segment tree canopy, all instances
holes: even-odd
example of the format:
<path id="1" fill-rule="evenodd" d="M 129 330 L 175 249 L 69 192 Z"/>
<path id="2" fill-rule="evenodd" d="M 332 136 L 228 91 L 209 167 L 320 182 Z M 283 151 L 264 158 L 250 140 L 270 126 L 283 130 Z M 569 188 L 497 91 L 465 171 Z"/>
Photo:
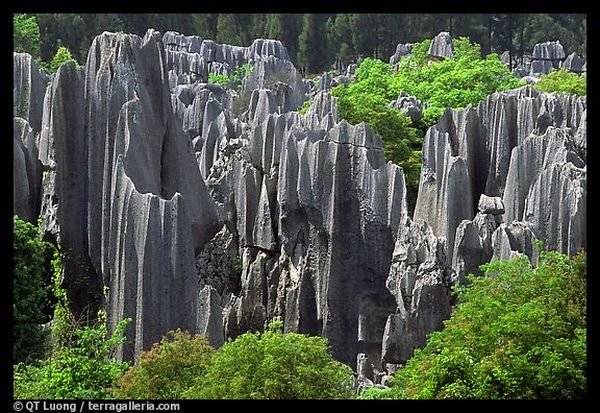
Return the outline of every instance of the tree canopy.
<path id="1" fill-rule="evenodd" d="M 189 35 L 194 34 L 207 39 L 248 46 L 255 37 L 280 39 L 286 47 L 293 62 L 301 67 L 309 57 L 306 69 L 310 74 L 320 71 L 337 61 L 347 63 L 361 57 L 373 57 L 386 60 L 392 55 L 398 42 L 418 42 L 425 38 L 431 38 L 441 31 L 450 31 L 454 37 L 465 36 L 482 46 L 483 53 L 510 51 L 513 56 L 521 58 L 524 53 L 530 52 L 536 43 L 558 39 L 569 52 L 585 53 L 586 19 L 585 14 L 421 14 L 321 14 L 308 16 L 296 14 L 100 14 L 41 14 L 33 15 L 15 15 L 15 47 L 49 62 L 61 45 L 67 47 L 80 65 L 84 63 L 93 38 L 104 31 L 123 31 L 143 35 L 149 27 L 161 31 L 174 30 Z M 37 38 L 34 21 L 38 21 Z M 548 38 L 548 33 L 552 33 L 552 39 Z"/>
<path id="2" fill-rule="evenodd" d="M 273 321 L 264 333 L 246 333 L 224 344 L 215 354 L 206 372 L 185 395 L 190 398 L 211 399 L 314 399 L 349 398 L 352 394 L 352 370 L 347 366 L 334 360 L 329 352 L 327 341 L 324 337 L 312 337 L 295 333 L 282 333 L 282 322 Z"/>

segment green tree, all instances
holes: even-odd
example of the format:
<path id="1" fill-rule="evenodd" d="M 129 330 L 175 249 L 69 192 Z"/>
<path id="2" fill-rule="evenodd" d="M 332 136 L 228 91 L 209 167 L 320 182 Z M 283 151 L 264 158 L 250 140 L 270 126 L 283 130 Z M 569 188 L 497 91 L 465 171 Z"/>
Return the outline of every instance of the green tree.
<path id="1" fill-rule="evenodd" d="M 174 399 L 183 398 L 184 392 L 196 378 L 203 375 L 214 353 L 214 349 L 209 345 L 207 340 L 201 336 L 193 336 L 189 333 L 178 330 L 169 333 L 158 343 L 153 346 L 151 350 L 142 353 L 138 361 L 122 376 L 117 380 L 112 393 L 115 398 L 130 399 Z"/>
<path id="2" fill-rule="evenodd" d="M 67 62 L 71 61 L 76 62 L 69 50 L 66 47 L 62 46 L 58 48 L 56 53 L 49 66 L 51 73 L 57 72 L 61 65 Z"/>
<path id="3" fill-rule="evenodd" d="M 392 387 L 386 390 L 371 390 L 360 396 L 366 398 L 478 398 L 482 399 L 531 398 L 559 399 L 582 398 L 586 393 L 586 262 L 584 253 L 571 257 L 555 252 L 541 252 L 539 266 L 533 269 L 524 255 L 509 261 L 495 260 L 483 266 L 485 277 L 469 276 L 470 286 L 458 289 L 459 303 L 451 318 L 446 322 L 442 331 L 431 334 L 424 348 L 416 351 L 405 367 L 397 372 L 392 381 Z"/>
<path id="4" fill-rule="evenodd" d="M 422 136 L 416 128 L 412 127 L 410 118 L 402 112 L 388 104 L 399 95 L 392 86 L 394 80 L 390 65 L 379 60 L 370 58 L 365 58 L 356 70 L 356 80 L 348 85 L 339 85 L 333 89 L 332 94 L 338 98 L 338 112 L 341 117 L 352 124 L 364 122 L 370 125 L 376 133 L 380 135 L 383 141 L 385 157 L 402 167 L 406 175 L 410 202 L 411 206 L 416 199 L 420 170 L 420 149 L 422 145 Z"/>
<path id="5" fill-rule="evenodd" d="M 314 16 L 309 14 L 304 14 L 302 21 L 302 28 L 299 36 L 298 45 L 298 62 L 301 66 L 302 70 L 305 74 L 314 68 L 314 52 L 312 49 L 314 43 L 315 33 L 315 26 L 316 22 Z"/>
<path id="6" fill-rule="evenodd" d="M 466 38 L 459 38 L 454 40 L 455 56 L 440 62 L 429 64 L 426 53 L 431 40 L 423 41 L 413 47 L 413 52 L 412 56 L 402 59 L 397 73 L 392 84 L 392 89 L 397 93 L 402 91 L 414 96 L 428 104 L 423 117 L 426 127 L 436 123 L 446 108 L 462 108 L 470 104 L 475 104 L 482 100 L 491 93 L 513 89 L 522 85 L 521 81 L 512 74 L 496 54 L 491 54 L 482 59 L 480 47 Z"/>
<path id="7" fill-rule="evenodd" d="M 265 32 L 266 36 L 271 39 L 281 39 L 284 31 L 284 14 L 269 14 L 266 19 L 266 23 Z"/>
<path id="8" fill-rule="evenodd" d="M 587 84 L 586 86 L 586 77 L 563 69 L 555 70 L 548 74 L 542 76 L 540 80 L 535 86 L 538 90 L 545 92 L 561 92 L 583 96 L 586 95 Z"/>
<path id="9" fill-rule="evenodd" d="M 14 303 L 13 307 L 14 315 L 14 339 L 13 346 L 15 362 L 30 362 L 44 356 L 47 350 L 48 333 L 42 326 L 50 320 L 47 310 L 49 303 L 49 287 L 45 258 L 52 246 L 43 240 L 38 228 L 16 216 L 14 216 L 14 262 L 13 291 Z"/>
<path id="10" fill-rule="evenodd" d="M 311 337 L 294 333 L 282 333 L 282 322 L 272 322 L 264 333 L 246 333 L 227 343 L 216 352 L 206 372 L 187 392 L 186 396 L 192 398 L 225 399 L 314 399 L 347 398 L 351 397 L 352 373 L 350 368 L 332 358 L 328 350 L 327 339 L 320 337 Z"/>
<path id="11" fill-rule="evenodd" d="M 216 27 L 216 41 L 220 43 L 243 46 L 243 42 L 244 34 L 242 33 L 243 29 L 240 25 L 236 14 L 219 14 Z"/>
<path id="12" fill-rule="evenodd" d="M 229 75 L 220 74 L 214 73 L 210 73 L 208 78 L 208 82 L 210 83 L 219 85 L 238 90 L 240 89 L 242 85 L 243 79 L 253 71 L 253 66 L 249 62 L 237 68 Z"/>
<path id="13" fill-rule="evenodd" d="M 14 397 L 20 399 L 100 399 L 109 397 L 111 384 L 128 368 L 128 364 L 111 359 L 111 352 L 123 342 L 123 333 L 128 320 L 122 321 L 111 335 L 108 331 L 104 319 L 100 318 L 95 325 L 74 327 L 72 334 L 72 345 L 55 349 L 49 358 L 29 365 L 19 364 L 15 366 L 14 375 Z"/>
<path id="14" fill-rule="evenodd" d="M 103 311 L 99 312 L 97 319 L 84 326 L 68 311 L 67 292 L 61 287 L 62 269 L 60 254 L 56 250 L 53 262 L 53 292 L 57 301 L 52 322 L 52 347 L 48 358 L 35 361 L 29 364 L 21 363 L 14 366 L 14 397 L 21 399 L 74 399 L 79 398 L 100 399 L 109 397 L 112 384 L 127 368 L 129 364 L 111 358 L 113 351 L 124 342 L 124 331 L 130 320 L 126 319 L 118 323 L 113 332 L 109 333 L 106 321 L 106 315 Z"/>
<path id="15" fill-rule="evenodd" d="M 205 39 L 216 39 L 217 23 L 217 14 L 192 14 L 193 34 L 197 35 Z"/>
<path id="16" fill-rule="evenodd" d="M 40 58 L 40 32 L 36 16 L 24 14 L 15 14 L 13 17 L 13 32 L 14 36 L 13 41 L 14 52 L 28 53 L 30 54 L 35 58 Z"/>

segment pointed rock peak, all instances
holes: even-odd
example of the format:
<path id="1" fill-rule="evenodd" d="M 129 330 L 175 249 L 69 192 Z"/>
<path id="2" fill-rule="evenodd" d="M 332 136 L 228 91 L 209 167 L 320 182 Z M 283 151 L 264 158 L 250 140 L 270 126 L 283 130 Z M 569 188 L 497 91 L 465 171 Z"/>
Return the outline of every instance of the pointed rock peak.
<path id="1" fill-rule="evenodd" d="M 448 58 L 453 57 L 453 41 L 451 36 L 449 32 L 440 32 L 432 41 L 428 51 L 428 55 L 434 58 Z"/>

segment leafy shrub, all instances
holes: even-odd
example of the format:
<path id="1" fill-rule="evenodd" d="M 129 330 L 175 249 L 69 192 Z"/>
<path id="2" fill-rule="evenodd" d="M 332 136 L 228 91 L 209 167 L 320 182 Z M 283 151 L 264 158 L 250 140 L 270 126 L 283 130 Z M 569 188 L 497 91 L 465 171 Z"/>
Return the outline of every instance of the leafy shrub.
<path id="1" fill-rule="evenodd" d="M 214 349 L 210 346 L 205 338 L 201 336 L 193 336 L 189 333 L 179 330 L 166 334 L 161 342 L 154 345 L 151 350 L 144 352 L 136 363 L 121 377 L 117 381 L 113 391 L 114 397 L 128 399 L 175 399 L 182 398 L 184 390 L 188 389 L 195 378 L 203 375 L 214 353 Z"/>
<path id="2" fill-rule="evenodd" d="M 562 92 L 581 96 L 586 95 L 586 77 L 563 69 L 559 69 L 551 72 L 551 73 L 542 76 L 540 80 L 535 86 L 538 90 L 545 92 Z"/>
<path id="3" fill-rule="evenodd" d="M 56 73 L 62 64 L 66 63 L 71 61 L 76 63 L 76 62 L 71 53 L 66 47 L 62 46 L 58 48 L 58 49 L 52 60 L 49 64 L 48 69 L 51 73 Z"/>
<path id="4" fill-rule="evenodd" d="M 556 252 L 542 252 L 538 267 L 532 268 L 525 256 L 508 261 L 495 260 L 483 266 L 485 277 L 469 276 L 470 286 L 458 289 L 459 305 L 442 331 L 431 334 L 425 347 L 416 351 L 412 359 L 394 375 L 391 389 L 372 390 L 361 395 L 366 398 L 473 398 L 492 399 L 515 398 L 579 398 L 586 394 L 586 274 L 585 253 L 572 258 Z"/>
<path id="5" fill-rule="evenodd" d="M 398 70 L 393 79 L 391 87 L 396 96 L 403 91 L 427 103 L 428 107 L 424 110 L 423 119 L 426 126 L 431 126 L 437 122 L 446 108 L 462 108 L 470 104 L 475 104 L 482 100 L 491 93 L 513 89 L 522 85 L 521 81 L 515 77 L 502 62 L 497 54 L 491 54 L 482 59 L 480 46 L 463 37 L 459 37 L 453 41 L 454 47 L 454 56 L 439 62 L 428 63 L 427 53 L 431 40 L 426 40 L 415 45 L 412 50 L 412 54 L 400 60 Z"/>
<path id="6" fill-rule="evenodd" d="M 105 312 L 100 312 L 96 321 L 86 325 L 80 325 L 68 309 L 67 295 L 60 283 L 62 268 L 59 252 L 55 252 L 55 256 L 52 262 L 54 273 L 54 282 L 52 290 L 57 301 L 52 322 L 52 348 L 49 358 L 35 361 L 30 364 L 20 363 L 14 366 L 14 397 L 21 399 L 67 399 L 82 398 L 99 399 L 108 397 L 110 386 L 127 368 L 129 364 L 113 360 L 110 355 L 124 340 L 124 331 L 129 320 L 122 320 L 110 335 L 108 331 Z"/>
<path id="7" fill-rule="evenodd" d="M 109 335 L 103 315 L 96 325 L 75 328 L 72 335 L 72 346 L 59 347 L 53 350 L 52 355 L 48 359 L 30 365 L 20 364 L 14 367 L 14 397 L 20 399 L 100 399 L 109 397 L 111 384 L 129 367 L 127 363 L 116 361 L 110 358 L 112 351 L 124 341 L 123 334 L 129 320 L 124 320 L 120 322 L 113 333 Z"/>
<path id="8" fill-rule="evenodd" d="M 19 14 L 15 14 L 13 17 L 13 34 L 14 32 L 13 44 L 15 52 L 27 53 L 31 54 L 34 58 L 39 58 L 40 54 L 40 35 L 38 22 L 35 15 Z"/>
<path id="9" fill-rule="evenodd" d="M 263 333 L 245 333 L 233 341 L 228 342 L 216 352 L 204 376 L 200 377 L 185 395 L 190 398 L 229 399 L 312 399 L 346 398 L 351 396 L 352 372 L 350 368 L 334 360 L 329 353 L 327 339 L 320 337 L 311 337 L 294 333 L 282 333 L 282 323 L 274 320 Z"/>
<path id="10" fill-rule="evenodd" d="M 370 125 L 383 139 L 385 158 L 403 167 L 409 185 L 415 193 L 418 185 L 420 166 L 420 158 L 416 163 L 411 155 L 415 151 L 419 151 L 422 143 L 422 137 L 416 129 L 412 127 L 410 118 L 402 112 L 389 106 L 389 102 L 398 96 L 391 87 L 393 78 L 390 65 L 376 59 L 365 58 L 357 69 L 355 81 L 347 85 L 340 85 L 333 88 L 332 95 L 338 97 L 338 112 L 340 117 L 353 124 L 364 122 Z"/>
<path id="11" fill-rule="evenodd" d="M 41 326 L 51 320 L 47 311 L 49 304 L 49 284 L 46 273 L 45 257 L 53 247 L 42 239 L 39 229 L 35 226 L 14 215 L 14 275 L 13 279 L 14 315 L 14 340 L 13 345 L 15 362 L 30 362 L 43 356 L 47 352 L 46 344 L 48 336 L 47 331 Z"/>
<path id="12" fill-rule="evenodd" d="M 208 79 L 208 83 L 210 83 L 226 87 L 237 90 L 239 90 L 242 85 L 242 82 L 245 77 L 252 72 L 253 68 L 251 64 L 247 63 L 236 68 L 230 75 L 219 74 L 215 73 L 210 73 Z"/>
<path id="13" fill-rule="evenodd" d="M 406 175 L 408 202 L 410 210 L 414 204 L 420 177 L 421 146 L 426 129 L 437 122 L 446 108 L 460 108 L 477 103 L 493 92 L 512 89 L 521 85 L 521 81 L 514 76 L 495 53 L 482 58 L 479 46 L 465 38 L 454 39 L 454 57 L 437 62 L 430 61 L 427 53 L 431 40 L 426 40 L 413 46 L 411 55 L 402 58 L 395 73 L 390 65 L 377 59 L 365 58 L 357 68 L 355 81 L 347 85 L 339 85 L 332 90 L 332 94 L 338 97 L 338 112 L 342 118 L 353 124 L 366 122 L 382 137 L 386 159 L 392 161 L 402 167 Z M 410 118 L 400 111 L 389 106 L 389 102 L 397 98 L 401 91 L 420 99 L 426 106 L 421 120 L 412 125 Z"/>
<path id="14" fill-rule="evenodd" d="M 310 109 L 311 103 L 310 99 L 308 100 L 306 100 L 298 109 L 298 113 L 302 115 L 305 115 L 308 111 Z"/>

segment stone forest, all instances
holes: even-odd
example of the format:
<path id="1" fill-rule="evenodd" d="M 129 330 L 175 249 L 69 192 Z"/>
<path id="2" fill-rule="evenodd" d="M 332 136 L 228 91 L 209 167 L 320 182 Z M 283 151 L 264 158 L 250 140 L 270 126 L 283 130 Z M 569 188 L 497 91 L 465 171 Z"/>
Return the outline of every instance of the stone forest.
<path id="1" fill-rule="evenodd" d="M 19 399 L 352 398 L 581 398 L 586 396 L 586 92 L 585 15 L 425 15 L 251 15 L 265 28 L 251 33 L 247 15 L 196 15 L 188 26 L 146 17 L 143 30 L 119 15 L 75 16 L 95 24 L 76 47 L 66 34 L 49 46 L 50 30 L 64 15 L 21 15 L 14 16 L 13 89 L 14 231 L 14 397 Z M 436 20 L 428 33 L 414 31 L 416 18 Z M 365 24 L 380 29 L 372 37 L 358 38 Z M 546 18 L 563 31 L 539 29 Z M 470 26 L 483 21 L 479 38 Z"/>

